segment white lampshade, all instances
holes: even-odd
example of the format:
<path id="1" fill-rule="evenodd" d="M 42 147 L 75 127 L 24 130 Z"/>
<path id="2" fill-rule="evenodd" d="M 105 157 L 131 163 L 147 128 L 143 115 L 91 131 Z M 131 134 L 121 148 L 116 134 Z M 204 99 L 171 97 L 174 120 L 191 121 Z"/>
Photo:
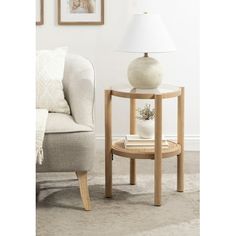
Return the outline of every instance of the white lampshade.
<path id="1" fill-rule="evenodd" d="M 119 47 L 119 51 L 129 52 L 144 53 L 153 53 L 158 52 L 158 53 L 175 51 L 176 50 L 173 42 L 170 37 L 168 32 L 159 15 L 157 14 L 149 14 L 143 13 L 145 14 L 135 14 L 132 19 L 129 25 L 122 41 Z"/>

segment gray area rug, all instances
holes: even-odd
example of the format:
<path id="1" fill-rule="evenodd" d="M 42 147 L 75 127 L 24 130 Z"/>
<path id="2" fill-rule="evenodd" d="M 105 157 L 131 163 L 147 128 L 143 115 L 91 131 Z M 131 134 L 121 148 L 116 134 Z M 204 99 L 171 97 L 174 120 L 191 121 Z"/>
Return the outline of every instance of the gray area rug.
<path id="1" fill-rule="evenodd" d="M 185 193 L 180 193 L 176 192 L 176 174 L 172 173 L 163 173 L 163 190 L 162 207 L 157 207 L 153 206 L 153 176 L 151 173 L 138 175 L 138 182 L 136 186 L 132 186 L 128 184 L 129 179 L 128 175 L 118 174 L 113 175 L 113 199 L 108 199 L 104 198 L 104 178 L 102 174 L 96 174 L 96 170 L 89 175 L 89 187 L 92 204 L 92 212 L 87 212 L 83 211 L 78 184 L 74 173 L 51 173 L 37 174 L 37 181 L 40 187 L 37 204 L 37 236 L 69 236 L 86 235 L 90 236 L 123 235 L 139 236 L 143 235 L 152 236 L 192 236 L 199 235 L 199 173 L 187 173 L 185 176 Z"/>

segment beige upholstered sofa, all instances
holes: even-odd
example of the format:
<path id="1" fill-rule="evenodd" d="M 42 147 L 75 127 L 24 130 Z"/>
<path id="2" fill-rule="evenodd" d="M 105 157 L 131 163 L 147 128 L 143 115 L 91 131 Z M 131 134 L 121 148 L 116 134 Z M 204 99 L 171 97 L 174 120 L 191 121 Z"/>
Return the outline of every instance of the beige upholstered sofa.
<path id="1" fill-rule="evenodd" d="M 49 113 L 47 123 L 43 147 L 44 153 L 44 160 L 42 165 L 37 165 L 37 172 L 75 172 L 79 180 L 81 197 L 85 210 L 91 210 L 87 181 L 87 172 L 92 168 L 93 160 L 95 156 L 95 145 L 94 122 L 94 101 L 95 89 L 94 72 L 93 67 L 89 61 L 81 56 L 73 55 L 69 55 L 66 57 L 64 77 L 63 82 L 65 97 L 71 109 L 71 115 L 59 113 Z"/>

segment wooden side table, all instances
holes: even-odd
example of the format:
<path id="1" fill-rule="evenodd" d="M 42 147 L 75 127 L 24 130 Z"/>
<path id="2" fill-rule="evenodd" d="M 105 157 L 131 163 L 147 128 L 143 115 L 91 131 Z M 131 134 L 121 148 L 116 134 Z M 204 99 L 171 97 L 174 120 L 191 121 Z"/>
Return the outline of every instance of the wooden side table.
<path id="1" fill-rule="evenodd" d="M 154 205 L 159 206 L 161 205 L 161 194 L 162 172 L 162 158 L 177 156 L 177 192 L 184 192 L 184 88 L 170 85 L 162 85 L 156 89 L 141 90 L 132 88 L 129 86 L 113 87 L 108 90 L 105 90 L 105 197 L 112 197 L 112 155 L 114 154 L 123 157 L 130 158 L 130 185 L 136 185 L 136 159 L 150 159 L 154 160 Z M 155 109 L 156 113 L 155 120 L 155 146 L 153 150 L 146 149 L 126 150 L 124 144 L 124 140 L 120 140 L 112 143 L 112 96 L 127 98 L 130 100 L 130 134 L 136 134 L 136 99 L 155 99 Z M 175 98 L 176 97 L 178 98 L 177 141 L 176 143 L 172 141 L 168 141 L 169 145 L 168 149 L 162 149 L 162 105 L 163 99 Z"/>

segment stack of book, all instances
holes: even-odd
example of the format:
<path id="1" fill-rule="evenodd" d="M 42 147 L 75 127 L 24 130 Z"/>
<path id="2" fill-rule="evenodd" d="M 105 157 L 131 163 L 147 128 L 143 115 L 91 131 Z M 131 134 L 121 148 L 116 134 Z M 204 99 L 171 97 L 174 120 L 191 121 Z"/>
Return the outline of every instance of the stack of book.
<path id="1" fill-rule="evenodd" d="M 154 138 L 150 139 L 146 139 L 142 138 L 138 135 L 126 135 L 125 137 L 124 144 L 126 149 L 138 149 L 136 148 L 145 149 L 154 149 L 155 144 L 154 142 Z M 168 149 L 169 145 L 167 140 L 163 140 L 162 143 L 162 148 L 164 149 Z"/>

